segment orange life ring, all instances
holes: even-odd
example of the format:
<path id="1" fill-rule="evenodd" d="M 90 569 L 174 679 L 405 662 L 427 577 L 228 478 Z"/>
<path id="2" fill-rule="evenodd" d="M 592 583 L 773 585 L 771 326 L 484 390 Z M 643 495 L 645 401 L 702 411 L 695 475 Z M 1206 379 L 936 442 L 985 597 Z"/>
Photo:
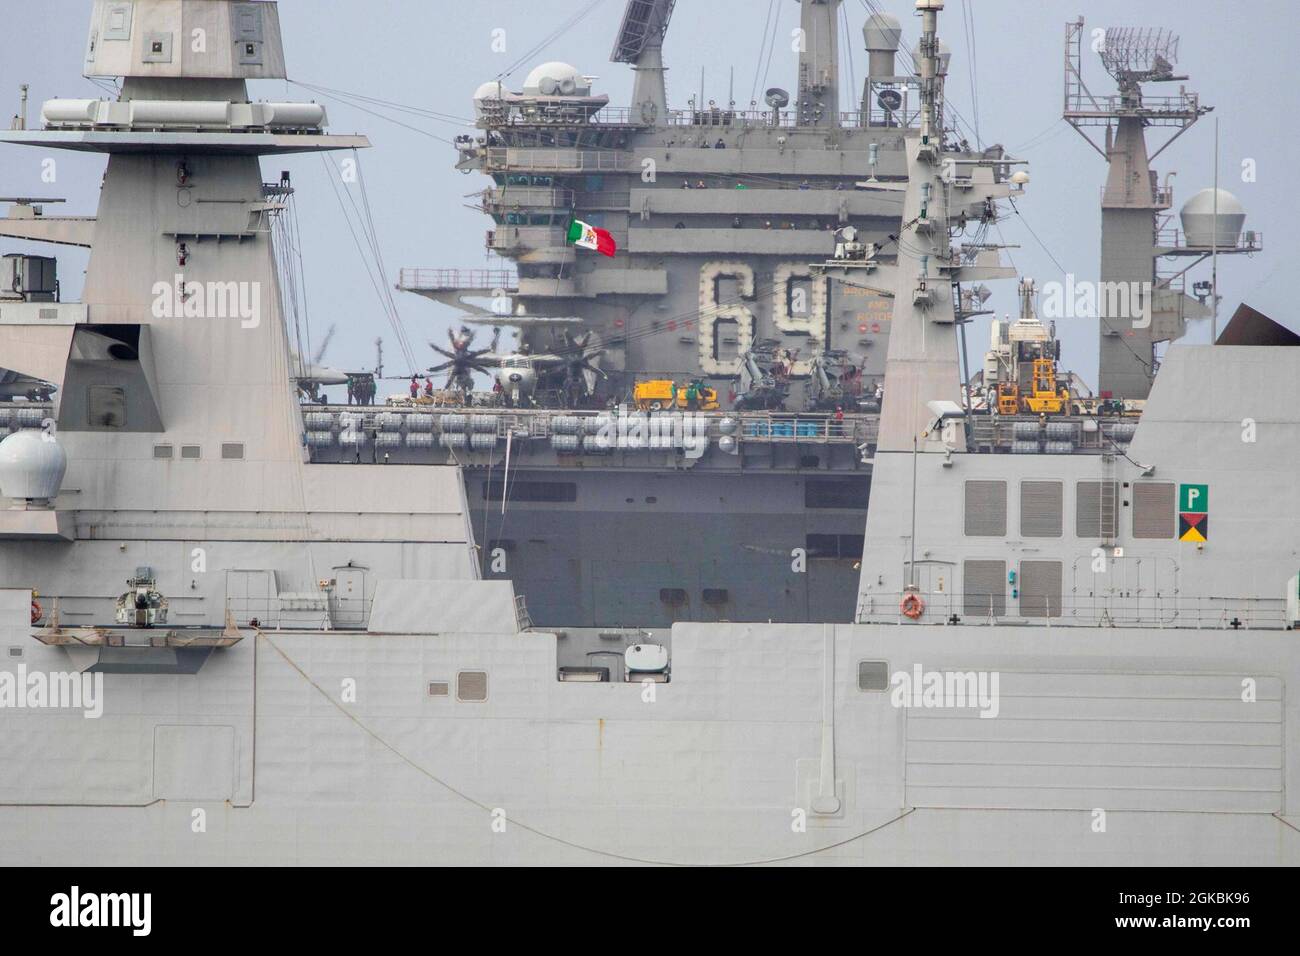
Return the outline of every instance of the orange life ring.
<path id="1" fill-rule="evenodd" d="M 916 593 L 910 593 L 905 596 L 900 604 L 900 610 L 902 614 L 910 619 L 915 620 L 920 618 L 924 612 L 925 605 L 923 600 Z"/>
<path id="2" fill-rule="evenodd" d="M 31 602 L 31 624 L 34 625 L 38 623 L 43 615 L 42 609 L 39 603 L 34 598 Z"/>

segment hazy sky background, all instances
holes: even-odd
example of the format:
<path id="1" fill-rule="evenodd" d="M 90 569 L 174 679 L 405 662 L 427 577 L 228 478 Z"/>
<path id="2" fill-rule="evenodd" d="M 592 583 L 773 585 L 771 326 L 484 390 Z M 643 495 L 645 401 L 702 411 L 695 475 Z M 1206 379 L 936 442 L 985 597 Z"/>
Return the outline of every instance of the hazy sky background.
<path id="1" fill-rule="evenodd" d="M 1242 300 L 1299 330 L 1294 291 L 1284 289 L 1300 253 L 1290 220 L 1296 215 L 1297 90 L 1291 73 L 1300 0 L 1143 0 L 949 0 L 939 30 L 954 52 L 946 96 L 969 124 L 975 121 L 969 70 L 974 66 L 982 139 L 1002 143 L 1031 161 L 1032 184 L 1019 205 L 1024 218 L 1002 224 L 1015 266 L 1041 283 L 1063 277 L 1054 260 L 1081 279 L 1095 279 L 1099 260 L 1100 189 L 1107 169 L 1102 159 L 1061 119 L 1064 24 L 1083 13 L 1089 27 L 1163 25 L 1181 33 L 1178 68 L 1213 111 L 1155 161 L 1162 178 L 1173 169 L 1176 206 L 1213 181 L 1214 119 L 1220 119 L 1220 183 L 1245 203 L 1248 228 L 1265 234 L 1262 255 L 1220 259 L 1221 326 Z M 592 0 L 281 0 L 289 76 L 297 80 L 470 119 L 474 88 L 504 71 Z M 401 266 L 480 268 L 490 264 L 482 243 L 491 220 L 466 204 L 489 180 L 456 172 L 451 138 L 470 129 L 391 110 L 382 111 L 418 132 L 282 81 L 254 83 L 252 98 L 316 100 L 327 104 L 333 133 L 364 132 L 375 146 L 360 157 L 391 288 Z M 324 360 L 335 367 L 371 367 L 375 337 L 385 337 L 388 373 L 405 371 L 389 327 L 318 156 L 264 159 L 265 179 L 290 169 L 298 194 L 313 341 L 333 323 L 339 327 Z M 665 49 L 670 105 L 684 107 L 706 71 L 706 97 L 724 101 L 733 66 L 737 105 L 747 106 L 754 85 L 794 87 L 797 59 L 788 42 L 800 10 L 792 0 L 679 0 Z M 104 95 L 80 74 L 91 5 L 89 0 L 0 0 L 0 118 L 17 112 L 19 83 L 31 83 L 31 124 L 36 124 L 43 99 Z M 504 82 L 517 90 L 531 66 L 558 58 L 600 77 L 594 87 L 620 106 L 630 100 L 631 69 L 608 59 L 625 5 L 623 0 L 603 0 L 587 18 L 519 65 Z M 41 183 L 42 150 L 11 146 L 0 149 L 0 195 L 64 196 L 66 214 L 94 214 L 104 157 L 61 153 L 58 184 Z M 433 364 L 427 340 L 442 341 L 457 312 L 413 295 L 392 293 L 421 365 Z M 1096 320 L 1059 321 L 1064 363 L 1096 387 Z M 58 255 L 65 300 L 80 297 L 85 251 L 0 240 L 0 253 L 22 250 Z M 858 98 L 867 66 L 860 29 L 868 13 L 861 0 L 844 0 L 851 32 L 840 48 L 852 51 Z M 780 19 L 780 37 L 764 84 L 759 47 L 771 1 Z M 919 34 L 911 0 L 881 0 L 903 22 L 905 46 L 911 50 Z M 1096 56 L 1085 49 L 1085 77 L 1094 93 L 1114 91 Z M 1015 282 L 992 282 L 996 312 L 1015 312 Z M 971 332 L 972 365 L 988 343 L 986 319 Z M 963 4 L 973 10 L 975 60 L 963 24 Z M 1257 182 L 1241 182 L 1242 160 L 1256 160 Z M 493 30 L 505 29 L 506 52 L 492 51 Z M 1208 341 L 1208 327 L 1202 322 L 1186 340 Z M 1208 278 L 1208 263 L 1194 277 Z"/>

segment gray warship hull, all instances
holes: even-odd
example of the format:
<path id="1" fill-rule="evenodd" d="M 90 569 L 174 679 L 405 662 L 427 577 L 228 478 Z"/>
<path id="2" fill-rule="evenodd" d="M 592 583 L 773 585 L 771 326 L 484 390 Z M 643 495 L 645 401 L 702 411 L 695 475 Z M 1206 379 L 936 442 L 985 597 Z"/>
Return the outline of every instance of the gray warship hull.
<path id="1" fill-rule="evenodd" d="M 950 221 L 982 216 L 1011 193 L 1007 158 L 944 147 L 937 0 L 921 0 L 917 125 L 897 130 L 896 178 L 862 187 L 897 194 L 910 241 L 887 256 L 849 242 L 828 268 L 843 282 L 887 283 L 894 291 L 884 404 L 866 442 L 835 429 L 749 433 L 710 418 L 708 455 L 638 447 L 615 482 L 573 454 L 573 422 L 533 427 L 498 409 L 484 426 L 419 418 L 336 428 L 336 412 L 301 408 L 272 235 L 283 186 L 263 183 L 258 156 L 365 147 L 364 138 L 329 136 L 320 106 L 250 102 L 244 81 L 285 77 L 276 4 L 95 0 L 86 74 L 125 77 L 119 101 L 49 101 L 42 129 L 0 132 L 2 142 L 109 154 L 97 218 L 43 216 L 22 202 L 0 224 L 5 237 L 90 246 L 84 302 L 0 298 L 0 366 L 51 386 L 54 401 L 15 402 L 0 453 L 0 852 L 6 862 L 38 864 L 817 864 L 1124 863 L 1292 865 L 1300 861 L 1297 761 L 1300 598 L 1300 347 L 1281 328 L 1245 309 L 1220 345 L 1170 349 L 1135 429 L 1085 416 L 1067 454 L 1005 454 L 961 396 L 956 354 L 959 282 L 1007 275 L 982 249 L 970 258 L 951 249 Z M 846 568 L 815 572 L 860 548 L 850 621 L 807 623 Z M 839 110 L 814 69 L 799 106 L 803 136 L 822 135 Z M 228 283 L 259 291 L 260 314 L 192 314 Z M 585 538 L 600 559 L 585 565 L 546 537 Z M 205 52 L 169 40 L 197 21 L 214 34 Z M 581 627 L 536 626 L 530 607 L 549 617 L 593 614 Z M 731 515 L 760 515 L 781 532 L 766 539 Z M 866 456 L 871 463 L 866 535 L 859 520 Z M 838 4 L 808 2 L 804 16 L 833 18 Z M 748 580 L 737 547 L 768 573 Z M 774 622 L 731 623 L 757 606 Z M 972 166 L 949 184 L 947 157 Z M 509 563 L 532 579 L 524 602 Z"/>

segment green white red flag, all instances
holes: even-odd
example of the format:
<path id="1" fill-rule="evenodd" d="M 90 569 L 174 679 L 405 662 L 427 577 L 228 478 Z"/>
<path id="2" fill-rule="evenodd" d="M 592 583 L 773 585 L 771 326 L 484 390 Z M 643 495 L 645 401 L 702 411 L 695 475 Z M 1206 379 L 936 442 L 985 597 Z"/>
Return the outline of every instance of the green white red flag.
<path id="1" fill-rule="evenodd" d="M 580 247 L 595 251 L 609 257 L 614 257 L 617 249 L 615 240 L 608 231 L 576 219 L 571 219 L 566 236 L 568 242 Z"/>

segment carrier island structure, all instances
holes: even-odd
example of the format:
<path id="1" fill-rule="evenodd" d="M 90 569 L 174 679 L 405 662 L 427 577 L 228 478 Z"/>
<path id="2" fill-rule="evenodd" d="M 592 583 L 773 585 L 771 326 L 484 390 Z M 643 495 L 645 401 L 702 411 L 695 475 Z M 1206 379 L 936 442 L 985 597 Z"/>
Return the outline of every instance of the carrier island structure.
<path id="1" fill-rule="evenodd" d="M 109 161 L 96 216 L 48 216 L 36 201 L 15 202 L 0 229 L 7 238 L 90 247 L 83 302 L 25 282 L 0 301 L 0 365 L 30 387 L 5 405 L 12 433 L 0 445 L 0 690 L 30 705 L 0 707 L 0 848 L 6 861 L 36 863 L 842 864 L 997 863 L 1295 864 L 1300 783 L 1296 768 L 1300 538 L 1297 479 L 1300 338 L 1244 305 L 1213 345 L 1168 348 L 1140 414 L 995 415 L 976 406 L 959 370 L 960 285 L 1013 278 L 991 247 L 966 248 L 959 227 L 982 221 L 1024 184 L 1022 158 L 965 151 L 943 132 L 943 0 L 916 0 L 916 72 L 903 78 L 915 109 L 849 194 L 894 196 L 893 228 L 840 224 L 808 258 L 806 276 L 890 298 L 890 333 L 876 353 L 886 386 L 870 443 L 871 491 L 851 610 L 841 621 L 771 622 L 738 606 L 730 621 L 690 621 L 582 636 L 530 621 L 510 577 L 485 574 L 472 517 L 472 442 L 406 441 L 413 435 L 492 435 L 474 416 L 501 418 L 512 454 L 544 409 L 470 410 L 448 431 L 403 407 L 337 454 L 301 404 L 273 237 L 287 185 L 264 181 L 259 156 L 366 146 L 365 139 L 328 134 L 321 106 L 250 101 L 246 81 L 285 75 L 277 4 L 221 0 L 95 0 L 84 72 L 124 78 L 117 101 L 47 101 L 40 128 L 0 132 L 3 144 L 106 152 Z M 157 311 L 154 289 L 180 272 L 182 306 L 212 283 L 264 288 L 259 317 Z M 79 685 L 70 675 L 101 683 L 100 713 L 30 690 Z M 768 435 L 711 431 L 711 446 L 772 445 Z M 521 271 L 518 319 L 547 318 Z M 795 106 L 811 121 L 831 103 L 800 90 Z M 1191 209 L 1183 243 L 1198 246 L 1205 220 Z M 836 136 L 811 124 L 761 136 Z M 209 33 L 205 52 L 178 41 L 197 26 Z"/>

